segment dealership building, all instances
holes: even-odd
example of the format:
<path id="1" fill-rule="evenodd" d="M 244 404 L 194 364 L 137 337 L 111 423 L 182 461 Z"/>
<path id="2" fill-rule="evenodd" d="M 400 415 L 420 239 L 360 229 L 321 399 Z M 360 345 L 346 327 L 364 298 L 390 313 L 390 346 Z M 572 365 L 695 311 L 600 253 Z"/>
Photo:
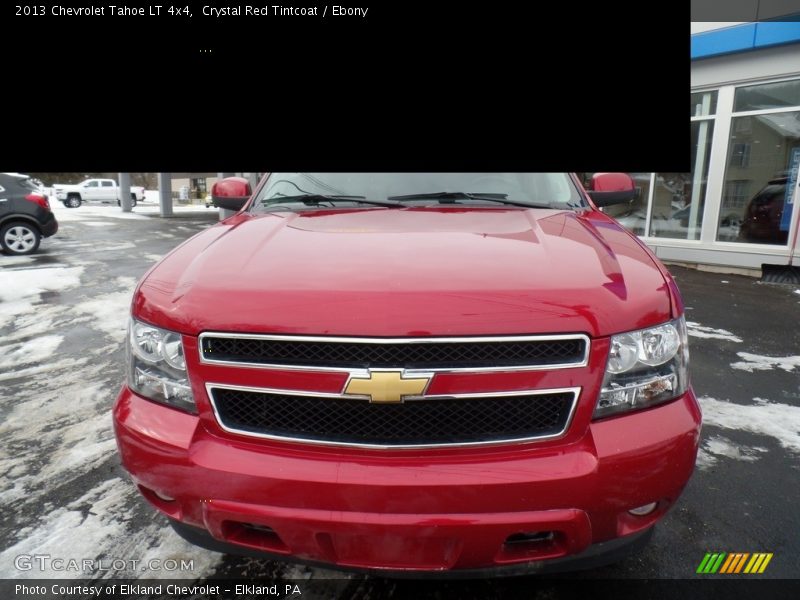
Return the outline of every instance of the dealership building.
<path id="1" fill-rule="evenodd" d="M 792 251 L 800 255 L 797 232 L 800 213 L 792 209 L 797 199 L 797 170 L 800 159 L 800 14 L 796 20 L 737 22 L 693 22 L 691 40 L 691 89 L 689 118 L 691 127 L 691 173 L 638 173 L 633 175 L 642 192 L 634 205 L 610 207 L 607 211 L 642 238 L 662 260 L 759 270 L 763 264 L 787 265 Z"/>

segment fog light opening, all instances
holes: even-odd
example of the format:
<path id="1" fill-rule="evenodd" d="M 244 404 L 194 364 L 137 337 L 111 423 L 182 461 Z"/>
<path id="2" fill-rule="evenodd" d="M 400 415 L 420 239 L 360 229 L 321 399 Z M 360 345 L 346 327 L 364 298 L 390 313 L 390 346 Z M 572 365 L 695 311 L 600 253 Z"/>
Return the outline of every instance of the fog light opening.
<path id="1" fill-rule="evenodd" d="M 150 503 L 173 519 L 180 520 L 183 518 L 181 505 L 173 498 L 166 495 L 162 492 L 158 492 L 142 485 L 138 483 L 138 488 L 142 494 Z"/>
<path id="2" fill-rule="evenodd" d="M 651 513 L 657 508 L 658 504 L 657 502 L 652 502 L 630 510 L 628 512 L 633 515 L 638 516 L 645 516 Z"/>

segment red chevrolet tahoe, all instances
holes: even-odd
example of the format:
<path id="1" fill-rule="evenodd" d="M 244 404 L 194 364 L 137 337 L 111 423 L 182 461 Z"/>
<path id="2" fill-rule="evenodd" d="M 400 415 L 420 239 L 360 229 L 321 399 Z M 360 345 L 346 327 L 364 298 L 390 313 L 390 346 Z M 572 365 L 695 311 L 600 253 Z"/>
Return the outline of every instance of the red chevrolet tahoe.
<path id="1" fill-rule="evenodd" d="M 240 212 L 179 245 L 143 277 L 133 297 L 128 344 L 128 379 L 114 404 L 114 424 L 123 464 L 147 501 L 167 516 L 179 535 L 209 549 L 383 573 L 472 575 L 530 573 L 585 568 L 616 560 L 645 543 L 656 524 L 675 503 L 693 471 L 702 417 L 689 381 L 687 338 L 682 300 L 672 277 L 645 245 L 596 207 L 630 199 L 636 190 L 625 174 L 597 173 L 588 193 L 575 175 L 558 173 L 405 174 L 271 173 L 254 190 L 236 177 L 216 183 L 215 204 Z"/>

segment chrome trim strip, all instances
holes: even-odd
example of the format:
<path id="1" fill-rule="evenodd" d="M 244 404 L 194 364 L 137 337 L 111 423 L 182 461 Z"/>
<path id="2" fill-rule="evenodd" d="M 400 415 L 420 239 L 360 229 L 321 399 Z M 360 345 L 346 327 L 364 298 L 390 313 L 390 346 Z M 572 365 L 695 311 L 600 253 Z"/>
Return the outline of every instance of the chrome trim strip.
<path id="1" fill-rule="evenodd" d="M 274 364 L 216 360 L 203 357 L 203 340 L 207 337 L 254 339 L 278 341 L 352 343 L 375 344 L 446 343 L 464 343 L 538 341 L 584 340 L 584 354 L 579 362 L 559 363 L 543 365 L 534 365 L 487 367 L 431 368 L 405 369 L 405 373 L 412 375 L 428 373 L 471 373 L 552 370 L 584 367 L 588 365 L 591 343 L 590 338 L 584 334 L 463 337 L 407 338 L 377 338 L 306 336 L 204 332 L 198 336 L 198 351 L 200 364 L 221 365 L 245 368 L 273 369 L 278 370 L 298 370 L 316 372 L 362 372 L 366 370 L 356 368 Z M 374 367 L 378 368 L 393 368 L 391 367 Z"/>
<path id="2" fill-rule="evenodd" d="M 329 441 L 258 433 L 229 427 L 224 424 L 220 416 L 211 389 L 225 389 L 260 393 L 329 398 L 368 402 L 368 401 L 341 394 L 253 387 L 211 383 L 206 383 L 206 392 L 218 425 L 225 431 L 234 434 L 278 441 L 324 446 L 351 447 L 383 450 L 404 449 L 430 449 L 460 447 L 476 447 L 493 446 L 531 441 L 555 439 L 564 436 L 570 427 L 580 397 L 581 387 L 543 389 L 539 390 L 521 390 L 502 392 L 474 393 L 426 396 L 419 399 L 459 399 L 546 395 L 562 393 L 573 393 L 573 400 L 562 431 L 549 435 L 477 442 L 430 444 L 408 444 L 386 445 Z"/>

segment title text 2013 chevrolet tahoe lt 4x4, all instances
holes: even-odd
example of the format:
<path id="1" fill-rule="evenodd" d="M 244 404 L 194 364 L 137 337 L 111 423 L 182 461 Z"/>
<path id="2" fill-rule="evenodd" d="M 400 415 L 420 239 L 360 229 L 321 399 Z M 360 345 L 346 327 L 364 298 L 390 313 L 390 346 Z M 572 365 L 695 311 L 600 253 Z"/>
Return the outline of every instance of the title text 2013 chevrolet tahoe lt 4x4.
<path id="1" fill-rule="evenodd" d="M 625 174 L 598 173 L 588 193 L 575 175 L 555 173 L 411 174 L 271 173 L 262 180 L 251 197 L 246 181 L 233 178 L 216 183 L 215 203 L 240 212 L 183 243 L 145 274 L 134 294 L 128 344 L 128 378 L 113 409 L 121 460 L 145 498 L 186 538 L 206 548 L 387 573 L 510 574 L 581 568 L 614 560 L 645 543 L 653 527 L 676 502 L 694 468 L 702 417 L 689 381 L 684 307 L 674 280 L 642 242 L 596 208 L 633 197 L 633 181 Z"/>

